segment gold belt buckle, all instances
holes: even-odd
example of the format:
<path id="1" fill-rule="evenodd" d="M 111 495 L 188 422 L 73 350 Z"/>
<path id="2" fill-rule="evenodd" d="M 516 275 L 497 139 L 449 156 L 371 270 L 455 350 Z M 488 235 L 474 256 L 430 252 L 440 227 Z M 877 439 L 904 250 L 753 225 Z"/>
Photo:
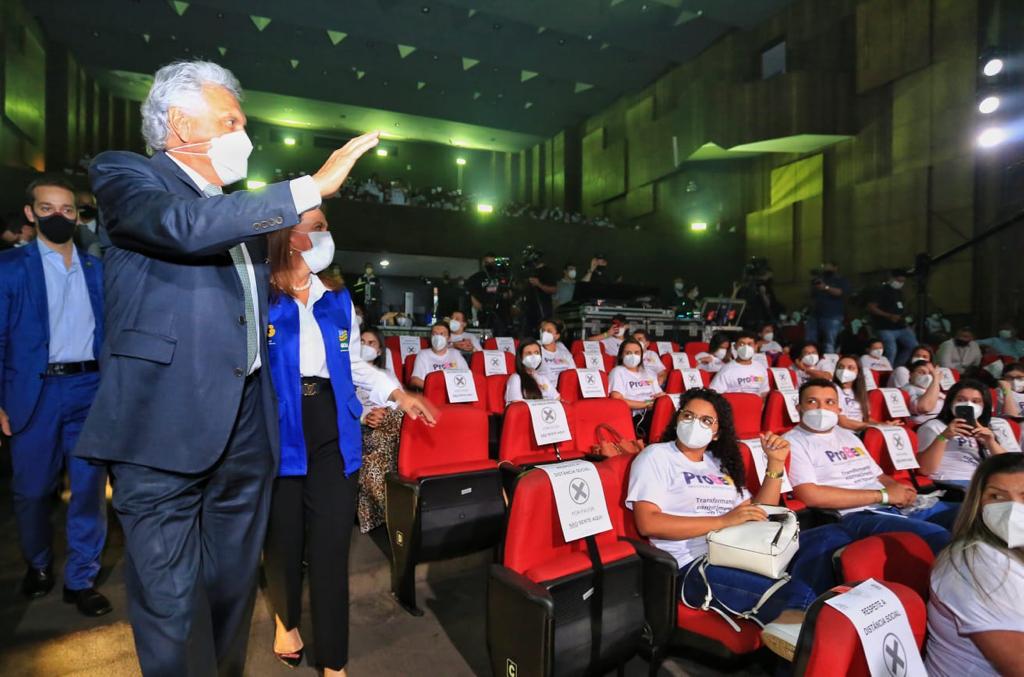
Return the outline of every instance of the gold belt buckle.
<path id="1" fill-rule="evenodd" d="M 302 396 L 315 396 L 319 394 L 320 390 L 320 384 L 315 382 L 307 382 L 302 384 Z"/>

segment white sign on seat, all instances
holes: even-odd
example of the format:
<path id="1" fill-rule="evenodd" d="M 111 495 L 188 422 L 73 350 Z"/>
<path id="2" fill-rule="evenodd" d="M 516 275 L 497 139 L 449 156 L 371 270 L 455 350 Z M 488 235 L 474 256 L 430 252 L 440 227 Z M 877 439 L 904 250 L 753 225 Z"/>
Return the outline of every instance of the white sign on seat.
<path id="1" fill-rule="evenodd" d="M 572 439 L 564 406 L 561 402 L 549 400 L 524 400 L 530 410 L 531 420 L 534 436 L 538 446 L 543 446 L 568 441 Z"/>
<path id="2" fill-rule="evenodd" d="M 592 370 L 605 371 L 605 364 L 603 356 L 600 352 L 588 352 L 584 353 L 585 368 Z"/>
<path id="3" fill-rule="evenodd" d="M 704 388 L 704 382 L 700 370 L 687 368 L 687 369 L 680 370 L 683 382 L 684 391 L 696 388 Z"/>
<path id="4" fill-rule="evenodd" d="M 669 354 L 673 352 L 673 346 L 672 342 L 668 341 L 657 341 L 656 344 L 657 350 L 659 355 Z"/>
<path id="5" fill-rule="evenodd" d="M 600 355 L 602 351 L 601 350 L 601 343 L 597 341 L 583 341 L 583 350 L 584 354 L 591 354 L 591 353 Z"/>
<path id="6" fill-rule="evenodd" d="M 403 361 L 410 355 L 417 355 L 421 348 L 421 341 L 419 337 L 415 336 L 399 336 L 401 357 Z"/>
<path id="7" fill-rule="evenodd" d="M 893 418 L 903 418 L 911 415 L 904 397 L 902 391 L 896 388 L 887 388 L 879 388 L 883 395 L 888 413 Z"/>
<path id="8" fill-rule="evenodd" d="M 499 375 L 504 375 L 508 373 L 506 361 L 504 352 L 500 350 L 483 350 L 484 371 L 486 376 Z"/>
<path id="9" fill-rule="evenodd" d="M 569 542 L 611 530 L 612 524 L 599 475 L 593 463 L 583 460 L 575 460 L 539 466 L 548 476 L 553 493 L 564 540 Z"/>
<path id="10" fill-rule="evenodd" d="M 1019 441 L 1015 437 L 1012 428 L 1006 420 L 1000 417 L 993 416 L 990 421 L 990 428 L 995 436 L 998 443 L 1008 452 L 1020 452 L 1021 448 Z"/>
<path id="11" fill-rule="evenodd" d="M 680 371 L 691 368 L 691 364 L 688 353 L 683 352 L 670 352 L 673 368 Z"/>
<path id="12" fill-rule="evenodd" d="M 877 426 L 878 430 L 882 433 L 885 439 L 888 452 L 894 468 L 898 470 L 916 469 L 920 467 L 907 432 L 902 426 Z"/>
<path id="13" fill-rule="evenodd" d="M 501 351 L 515 355 L 516 351 L 515 340 L 510 337 L 495 337 L 497 348 Z"/>
<path id="14" fill-rule="evenodd" d="M 871 370 L 866 369 L 862 369 L 861 374 L 866 391 L 869 392 L 878 388 L 874 374 Z"/>
<path id="15" fill-rule="evenodd" d="M 478 400 L 475 384 L 471 371 L 467 369 L 446 369 L 442 371 L 446 382 L 448 401 L 453 404 L 473 402 L 477 402 Z"/>
<path id="16" fill-rule="evenodd" d="M 594 369 L 578 369 L 576 371 L 580 389 L 584 398 L 603 398 L 607 396 L 601 376 L 601 371 Z"/>
<path id="17" fill-rule="evenodd" d="M 777 390 L 790 389 L 795 389 L 791 371 L 787 368 L 776 367 L 770 369 L 774 379 L 775 385 Z"/>
<path id="18" fill-rule="evenodd" d="M 790 422 L 795 424 L 800 422 L 800 416 L 797 407 L 799 403 L 799 391 L 795 389 L 779 388 L 778 390 L 783 396 Z"/>

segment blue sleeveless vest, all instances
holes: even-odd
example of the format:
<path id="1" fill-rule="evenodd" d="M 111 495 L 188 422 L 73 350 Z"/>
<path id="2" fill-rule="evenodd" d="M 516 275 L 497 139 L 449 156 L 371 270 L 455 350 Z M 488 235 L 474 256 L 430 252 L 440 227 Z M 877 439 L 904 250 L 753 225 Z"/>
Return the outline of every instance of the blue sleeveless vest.
<path id="1" fill-rule="evenodd" d="M 278 476 L 304 476 L 307 472 L 307 452 L 303 434 L 301 380 L 299 365 L 299 312 L 295 301 L 287 295 L 278 295 L 269 307 L 268 348 L 272 380 L 278 397 L 281 452 Z M 357 472 L 361 466 L 362 438 L 359 419 L 363 411 L 353 386 L 349 350 L 351 342 L 359 337 L 350 337 L 352 303 L 348 290 L 328 291 L 313 305 L 313 314 L 319 326 L 325 346 L 327 368 L 338 411 L 337 420 L 340 446 L 346 477 Z"/>

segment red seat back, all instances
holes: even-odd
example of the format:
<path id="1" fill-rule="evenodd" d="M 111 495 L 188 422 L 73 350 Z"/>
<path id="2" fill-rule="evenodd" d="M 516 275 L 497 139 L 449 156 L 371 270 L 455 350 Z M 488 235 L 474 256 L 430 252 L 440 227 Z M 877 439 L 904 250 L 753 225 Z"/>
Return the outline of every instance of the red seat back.
<path id="1" fill-rule="evenodd" d="M 672 397 L 661 397 L 656 399 L 653 408 L 651 415 L 651 420 L 648 432 L 648 443 L 652 444 L 660 441 L 666 432 L 673 424 L 676 414 L 676 409 Z"/>
<path id="2" fill-rule="evenodd" d="M 496 337 L 492 337 L 485 340 L 483 344 L 483 349 L 488 350 L 498 350 L 498 347 Z M 514 339 L 514 344 L 517 351 L 520 343 L 519 339 Z"/>
<path id="3" fill-rule="evenodd" d="M 788 353 L 782 353 L 777 358 L 775 366 L 780 367 L 786 368 L 790 368 L 794 365 L 792 359 Z"/>
<path id="4" fill-rule="evenodd" d="M 690 363 L 696 365 L 696 355 L 702 352 L 709 352 L 709 344 L 705 342 L 692 341 L 685 344 L 684 350 L 690 358 Z"/>
<path id="5" fill-rule="evenodd" d="M 893 419 L 890 415 L 884 399 L 884 394 L 879 390 L 873 390 L 868 393 L 869 401 L 869 414 L 870 420 L 877 421 L 883 421 Z M 909 411 L 910 408 L 910 397 L 906 391 L 900 390 L 906 403 Z"/>
<path id="6" fill-rule="evenodd" d="M 891 370 L 884 370 L 872 369 L 872 374 L 878 387 L 886 387 L 891 374 Z"/>
<path id="7" fill-rule="evenodd" d="M 770 369 L 768 370 L 769 384 L 771 389 L 776 389 L 777 387 L 775 376 L 773 371 Z M 789 369 L 792 382 L 795 388 L 798 382 L 797 376 L 794 370 Z"/>
<path id="8" fill-rule="evenodd" d="M 839 674 L 848 677 L 868 677 L 870 674 L 858 634 L 851 622 L 840 611 L 824 603 L 813 620 L 814 639 L 808 656 L 797 656 L 797 670 L 803 668 L 802 673 L 805 677 L 832 677 Z M 926 607 L 921 597 L 909 587 L 897 583 L 885 582 L 886 587 L 890 589 L 902 603 L 919 649 L 923 645 L 926 629 Z M 809 629 L 806 622 L 802 633 Z"/>
<path id="9" fill-rule="evenodd" d="M 723 397 L 731 404 L 736 433 L 739 438 L 751 438 L 759 436 L 762 424 L 763 400 L 759 395 L 748 393 L 724 393 Z"/>
<path id="10" fill-rule="evenodd" d="M 679 394 L 684 392 L 682 374 L 682 372 L 678 370 L 672 369 L 667 376 L 663 390 L 667 393 L 672 394 Z"/>
<path id="11" fill-rule="evenodd" d="M 928 599 L 931 570 L 935 560 L 935 556 L 926 541 L 916 534 L 908 532 L 889 532 L 875 535 L 856 541 L 843 549 L 839 557 L 843 582 L 863 581 L 869 578 L 903 584 L 912 589 L 924 600 Z"/>
<path id="12" fill-rule="evenodd" d="M 473 353 L 469 361 L 469 368 L 476 374 L 485 375 L 485 354 L 481 350 Z M 515 372 L 515 357 L 509 353 L 503 353 L 506 370 L 506 376 Z"/>
<path id="13" fill-rule="evenodd" d="M 885 436 L 877 428 L 869 427 L 864 434 L 863 441 L 868 452 L 875 461 L 882 469 L 884 473 L 905 484 L 912 485 L 909 470 L 895 470 L 891 460 Z M 907 427 L 906 431 L 915 455 L 918 453 L 918 439 L 915 432 Z"/>
<path id="14" fill-rule="evenodd" d="M 762 425 L 763 430 L 771 432 L 775 434 L 782 434 L 792 429 L 797 423 L 790 421 L 785 401 L 785 395 L 777 390 L 772 390 L 768 395 L 765 401 Z"/>
<path id="15" fill-rule="evenodd" d="M 600 476 L 614 531 L 620 538 L 643 539 L 636 528 L 633 513 L 624 506 L 628 490 L 629 471 L 635 456 L 623 455 L 606 459 L 596 464 Z"/>
<path id="16" fill-rule="evenodd" d="M 570 404 L 583 399 L 579 384 L 578 373 L 573 369 L 569 369 L 562 372 L 559 376 L 557 387 L 560 396 L 561 396 L 563 403 Z M 608 375 L 606 371 L 601 371 L 600 375 L 605 393 L 608 394 Z"/>
<path id="17" fill-rule="evenodd" d="M 575 424 L 573 446 L 578 451 L 589 454 L 597 441 L 597 428 L 603 424 L 610 426 L 626 440 L 636 440 L 631 411 L 625 401 L 611 398 L 578 399 L 571 407 Z"/>
<path id="18" fill-rule="evenodd" d="M 464 406 L 443 405 L 439 407 L 436 425 L 428 427 L 421 418 L 415 420 L 408 416 L 403 419 L 398 454 L 398 474 L 403 477 L 414 477 L 423 474 L 424 468 L 488 460 L 488 425 L 486 413 L 480 409 Z"/>
<path id="19" fill-rule="evenodd" d="M 512 461 L 518 457 L 532 455 L 550 455 L 552 461 L 556 459 L 552 445 L 541 446 L 537 444 L 533 433 L 530 414 L 528 405 L 523 402 L 513 402 L 506 408 L 502 427 L 499 449 L 499 461 Z M 574 411 L 573 406 L 565 406 L 570 433 L 574 435 Z M 575 449 L 573 441 L 569 441 L 557 445 L 560 451 L 564 449 Z"/>
<path id="20" fill-rule="evenodd" d="M 415 363 L 416 355 L 408 355 L 405 359 L 403 369 L 403 384 L 409 384 L 411 379 Z"/>
<path id="21" fill-rule="evenodd" d="M 435 371 L 428 374 L 424 380 L 423 396 L 437 406 L 449 404 L 447 390 L 447 383 L 443 371 Z M 488 388 L 486 378 L 481 374 L 470 372 L 473 379 L 477 395 L 477 402 L 457 404 L 453 406 L 464 407 L 468 406 L 488 412 Z"/>
<path id="22" fill-rule="evenodd" d="M 509 375 L 493 375 L 484 377 L 486 381 L 487 401 L 487 409 L 489 414 L 496 415 L 502 415 L 505 409 L 505 393 L 507 382 Z"/>

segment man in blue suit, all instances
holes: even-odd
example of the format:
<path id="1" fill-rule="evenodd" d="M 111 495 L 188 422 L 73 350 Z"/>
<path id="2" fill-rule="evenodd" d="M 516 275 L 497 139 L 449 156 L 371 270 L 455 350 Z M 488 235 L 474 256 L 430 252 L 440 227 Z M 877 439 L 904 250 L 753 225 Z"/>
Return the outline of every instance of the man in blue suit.
<path id="1" fill-rule="evenodd" d="M 260 550 L 264 539 L 270 486 L 279 461 L 278 412 L 267 363 L 266 331 L 269 288 L 265 234 L 297 224 L 301 213 L 337 191 L 358 158 L 378 143 L 378 133 L 358 137 L 333 153 L 318 173 L 251 192 L 222 193 L 222 187 L 245 177 L 252 145 L 246 134 L 239 83 L 230 72 L 208 61 L 176 62 L 160 69 L 142 106 L 143 136 L 154 154 L 149 158 L 122 151 L 98 154 L 90 168 L 90 179 L 112 245 L 105 253 L 108 337 L 100 357 L 104 377 L 75 453 L 108 466 L 114 489 L 113 504 L 126 537 L 126 576 L 136 648 L 144 675 L 242 674 Z"/>
<path id="2" fill-rule="evenodd" d="M 32 182 L 27 191 L 26 218 L 38 228 L 36 241 L 0 255 L 0 427 L 11 439 L 14 508 L 21 550 L 29 566 L 21 590 L 30 599 L 47 594 L 54 586 L 51 514 L 53 498 L 65 468 L 72 484 L 66 526 L 68 552 L 64 575 L 64 601 L 77 604 L 85 615 L 99 616 L 112 610 L 106 598 L 93 588 L 106 535 L 105 495 L 106 475 L 104 469 L 71 456 L 99 383 L 97 356 L 103 340 L 102 270 L 100 260 L 76 248 L 72 239 L 78 217 L 73 186 L 62 177 L 43 177 Z"/>

